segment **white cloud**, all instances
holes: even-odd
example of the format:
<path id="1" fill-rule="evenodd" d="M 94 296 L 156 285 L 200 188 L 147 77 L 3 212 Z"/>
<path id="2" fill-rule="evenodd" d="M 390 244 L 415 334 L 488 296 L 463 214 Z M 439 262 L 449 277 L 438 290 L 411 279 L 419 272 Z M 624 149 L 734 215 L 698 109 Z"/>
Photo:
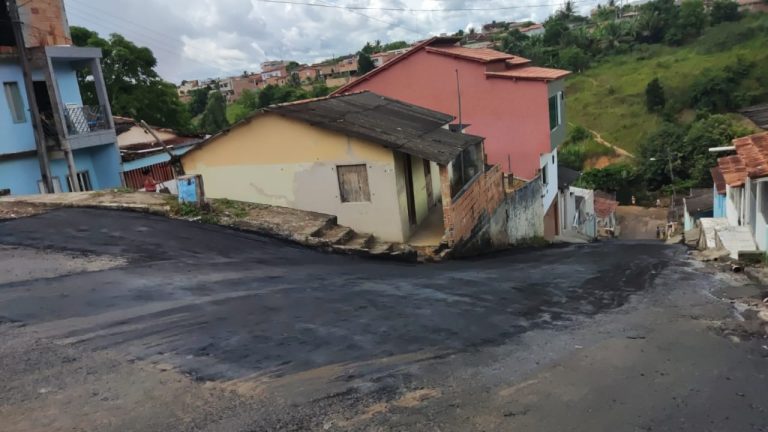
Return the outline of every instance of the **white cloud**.
<path id="1" fill-rule="evenodd" d="M 325 58 L 357 51 L 368 41 L 419 40 L 434 35 L 480 26 L 493 20 L 542 20 L 556 8 L 553 0 L 393 0 L 289 0 L 299 2 L 382 8 L 436 9 L 516 7 L 512 9 L 492 11 L 427 12 L 364 10 L 352 11 L 341 9 L 270 3 L 258 0 L 132 0 L 128 2 L 113 0 L 65 0 L 70 24 L 85 26 L 105 36 L 115 31 L 139 44 L 151 48 L 159 60 L 158 69 L 164 78 L 174 81 L 219 76 L 257 69 L 258 63 L 267 59 L 287 59 L 310 63 Z M 598 0 L 588 0 L 578 6 L 589 10 Z M 547 6 L 529 7 L 524 4 Z"/>

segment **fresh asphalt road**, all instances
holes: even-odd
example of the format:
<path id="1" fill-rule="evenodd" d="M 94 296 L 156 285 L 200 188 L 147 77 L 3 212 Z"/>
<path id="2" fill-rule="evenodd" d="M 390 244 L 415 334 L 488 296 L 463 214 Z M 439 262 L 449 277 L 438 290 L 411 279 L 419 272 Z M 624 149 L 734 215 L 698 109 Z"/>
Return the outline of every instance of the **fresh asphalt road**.
<path id="1" fill-rule="evenodd" d="M 0 393 L 0 417 L 17 430 L 413 430 L 605 430 L 765 430 L 766 400 L 747 396 L 753 388 L 765 387 L 765 360 L 753 344 L 736 345 L 708 330 L 705 322 L 726 319 L 732 312 L 708 294 L 712 284 L 728 284 L 689 266 L 681 249 L 648 242 L 599 244 L 520 251 L 435 265 L 413 265 L 326 254 L 256 235 L 136 213 L 67 209 L 0 224 L 0 244 L 47 251 L 40 261 L 103 259 L 122 260 L 110 268 L 41 278 L 35 276 L 36 259 L 21 260 L 19 266 L 29 266 L 30 277 L 0 285 L 0 335 L 10 348 L 1 349 Z M 601 411 L 634 391 L 640 411 L 614 406 L 601 422 L 597 415 L 573 424 L 582 409 Z M 709 399 L 682 393 L 672 402 L 662 392 L 712 392 L 720 379 L 729 394 Z M 664 368 L 686 372 L 680 361 L 695 369 L 696 356 L 711 356 L 695 375 L 666 378 Z M 712 420 L 709 402 L 735 411 Z M 23 418 L 25 409 L 41 411 L 40 421 Z M 649 367 L 630 379 L 625 367 Z M 58 374 L 40 371 L 60 368 L 60 358 L 71 358 Z M 574 374 L 556 378 L 571 361 Z M 649 384 L 664 402 L 654 403 Z M 662 346 L 646 344 L 655 333 Z M 680 336 L 690 339 L 677 342 L 688 354 L 672 346 Z M 603 406 L 579 407 L 591 400 Z M 730 389 L 743 381 L 746 390 Z M 602 367 L 579 375 L 576 370 Z M 572 393 L 556 395 L 569 385 Z M 590 362 L 578 356 L 592 354 Z"/>

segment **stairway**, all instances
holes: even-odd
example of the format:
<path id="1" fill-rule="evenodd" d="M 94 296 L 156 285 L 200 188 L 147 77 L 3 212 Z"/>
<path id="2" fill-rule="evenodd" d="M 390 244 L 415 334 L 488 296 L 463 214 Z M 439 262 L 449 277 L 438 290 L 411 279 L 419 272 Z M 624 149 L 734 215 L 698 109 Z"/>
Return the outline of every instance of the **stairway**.
<path id="1" fill-rule="evenodd" d="M 384 241 L 376 238 L 373 234 L 359 233 L 348 227 L 339 225 L 332 221 L 325 226 L 311 234 L 313 243 L 327 250 L 347 254 L 413 262 L 417 260 L 417 252 L 409 246 L 404 244 Z"/>

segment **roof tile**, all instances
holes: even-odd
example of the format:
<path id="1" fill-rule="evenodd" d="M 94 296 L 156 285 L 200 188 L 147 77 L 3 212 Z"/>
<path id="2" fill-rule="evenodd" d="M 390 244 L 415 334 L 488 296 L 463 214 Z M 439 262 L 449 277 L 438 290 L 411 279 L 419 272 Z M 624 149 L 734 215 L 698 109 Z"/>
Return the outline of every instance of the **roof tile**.
<path id="1" fill-rule="evenodd" d="M 711 167 L 710 170 L 716 190 L 718 194 L 726 194 L 726 185 L 725 180 L 721 171 L 719 167 Z"/>
<path id="2" fill-rule="evenodd" d="M 486 63 L 505 60 L 512 60 L 516 58 L 516 56 L 491 49 L 485 48 L 468 48 L 457 46 L 427 46 L 425 51 L 440 54 L 447 55 L 470 60 Z"/>
<path id="3" fill-rule="evenodd" d="M 738 154 L 746 168 L 746 174 L 751 178 L 768 177 L 768 132 L 738 138 L 733 140 L 734 145 Z"/>
<path id="4" fill-rule="evenodd" d="M 532 66 L 522 66 L 498 72 L 486 72 L 486 76 L 498 78 L 538 80 L 556 80 L 567 76 L 571 74 L 571 72 L 564 70 Z"/>
<path id="5" fill-rule="evenodd" d="M 728 186 L 735 187 L 743 186 L 747 175 L 746 168 L 741 158 L 737 155 L 731 155 L 729 156 L 718 158 L 718 166 L 724 178 L 725 182 Z"/>

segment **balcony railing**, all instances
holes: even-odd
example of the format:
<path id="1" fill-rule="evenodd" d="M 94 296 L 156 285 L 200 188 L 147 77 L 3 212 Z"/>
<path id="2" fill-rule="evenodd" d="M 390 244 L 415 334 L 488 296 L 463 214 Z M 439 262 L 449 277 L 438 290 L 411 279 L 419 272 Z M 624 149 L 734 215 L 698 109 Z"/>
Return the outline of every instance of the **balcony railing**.
<path id="1" fill-rule="evenodd" d="M 67 106 L 65 109 L 66 125 L 69 136 L 85 134 L 98 131 L 109 130 L 110 126 L 104 106 Z"/>

